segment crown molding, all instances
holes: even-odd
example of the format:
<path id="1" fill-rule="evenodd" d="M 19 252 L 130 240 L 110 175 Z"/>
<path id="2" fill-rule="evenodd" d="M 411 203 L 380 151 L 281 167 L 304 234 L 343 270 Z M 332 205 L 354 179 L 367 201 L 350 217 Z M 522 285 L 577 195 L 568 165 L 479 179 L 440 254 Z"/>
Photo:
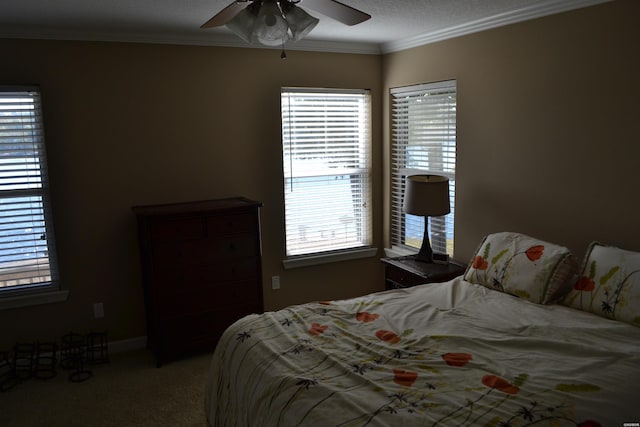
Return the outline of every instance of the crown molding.
<path id="1" fill-rule="evenodd" d="M 4 31 L 0 30 L 0 39 L 12 39 L 75 41 L 112 42 L 172 45 L 183 45 L 244 48 L 282 50 L 281 46 L 274 47 L 248 44 L 234 35 L 218 34 L 212 37 L 206 36 L 175 34 L 136 34 L 114 33 L 95 33 L 60 31 L 56 30 L 35 32 L 13 31 L 5 29 Z M 304 39 L 293 43 L 288 43 L 284 46 L 286 51 L 305 51 L 377 55 L 381 53 L 380 45 L 376 43 Z"/>
<path id="2" fill-rule="evenodd" d="M 391 53 L 440 41 L 483 31 L 524 21 L 608 2 L 614 0 L 545 0 L 519 9 L 470 22 L 460 25 L 451 27 L 396 41 L 381 44 L 380 49 L 383 54 Z"/>

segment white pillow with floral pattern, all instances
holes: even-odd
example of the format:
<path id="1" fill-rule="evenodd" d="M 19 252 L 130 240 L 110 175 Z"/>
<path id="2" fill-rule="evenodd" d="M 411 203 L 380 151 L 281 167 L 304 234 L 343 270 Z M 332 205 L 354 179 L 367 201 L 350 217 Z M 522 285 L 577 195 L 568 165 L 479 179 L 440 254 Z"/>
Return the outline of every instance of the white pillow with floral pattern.
<path id="1" fill-rule="evenodd" d="M 640 327 L 640 252 L 635 252 L 601 244 L 597 242 L 592 242 L 585 257 L 580 276 L 564 299 L 563 304 L 581 310 L 591 312 L 600 316 L 629 323 Z"/>
<path id="2" fill-rule="evenodd" d="M 515 295 L 535 303 L 545 304 L 560 299 L 567 290 L 578 269 L 576 259 L 567 248 L 518 233 L 508 232 L 502 232 L 485 236 L 465 273 L 464 280 Z"/>

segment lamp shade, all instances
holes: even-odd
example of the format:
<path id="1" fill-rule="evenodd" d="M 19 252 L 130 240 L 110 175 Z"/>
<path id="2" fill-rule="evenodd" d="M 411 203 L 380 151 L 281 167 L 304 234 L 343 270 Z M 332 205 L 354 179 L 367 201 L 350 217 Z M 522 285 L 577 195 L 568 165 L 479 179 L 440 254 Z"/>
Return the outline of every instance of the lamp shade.
<path id="1" fill-rule="evenodd" d="M 413 175 L 407 177 L 406 182 L 403 207 L 405 212 L 413 215 L 422 216 L 441 216 L 450 213 L 449 185 L 449 181 L 447 177 L 436 175 Z"/>

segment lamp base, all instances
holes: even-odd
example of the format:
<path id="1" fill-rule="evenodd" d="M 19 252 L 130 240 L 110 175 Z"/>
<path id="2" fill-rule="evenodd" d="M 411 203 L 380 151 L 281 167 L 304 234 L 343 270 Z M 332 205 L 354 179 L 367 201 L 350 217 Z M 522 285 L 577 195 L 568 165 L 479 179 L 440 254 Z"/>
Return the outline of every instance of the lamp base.
<path id="1" fill-rule="evenodd" d="M 428 263 L 433 263 L 433 252 L 430 243 L 428 232 L 428 216 L 425 216 L 424 219 L 425 222 L 424 227 L 424 234 L 421 247 L 418 253 L 415 258 L 416 262 L 417 261 Z"/>
<path id="2" fill-rule="evenodd" d="M 434 262 L 433 257 L 433 253 L 431 252 L 424 252 L 420 251 L 419 253 L 415 255 L 415 260 L 421 262 L 428 263 L 432 263 Z"/>

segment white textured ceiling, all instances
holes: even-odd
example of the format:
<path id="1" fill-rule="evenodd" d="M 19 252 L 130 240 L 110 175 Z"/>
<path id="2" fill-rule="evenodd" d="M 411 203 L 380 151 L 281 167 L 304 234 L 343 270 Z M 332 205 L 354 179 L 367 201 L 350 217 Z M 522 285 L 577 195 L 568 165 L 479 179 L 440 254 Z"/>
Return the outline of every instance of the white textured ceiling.
<path id="1" fill-rule="evenodd" d="M 246 46 L 243 42 L 224 28 L 200 29 L 200 25 L 229 4 L 232 0 L 0 0 L 0 37 L 118 41 L 233 46 Z M 309 13 L 319 18 L 321 22 L 304 40 L 288 45 L 287 49 L 301 49 L 368 53 L 394 51 L 456 36 L 538 17 L 602 3 L 609 0 L 341 0 L 341 2 L 370 14 L 372 18 L 366 22 L 350 27 L 306 8 Z"/>

